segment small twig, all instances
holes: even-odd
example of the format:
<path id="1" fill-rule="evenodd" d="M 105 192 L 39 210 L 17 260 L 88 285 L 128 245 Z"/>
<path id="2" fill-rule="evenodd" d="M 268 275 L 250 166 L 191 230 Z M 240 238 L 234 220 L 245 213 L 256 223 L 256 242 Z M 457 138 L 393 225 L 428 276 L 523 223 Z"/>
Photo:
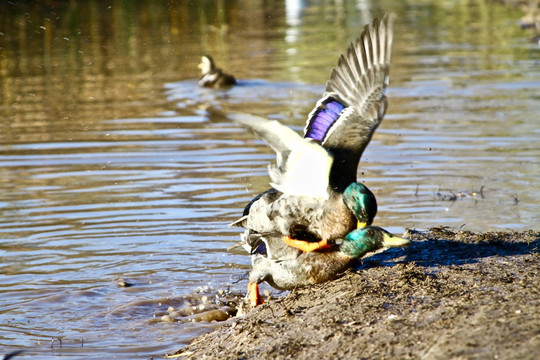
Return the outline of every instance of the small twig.
<path id="1" fill-rule="evenodd" d="M 53 337 L 51 340 L 51 343 L 50 348 L 54 348 L 54 345 L 55 341 L 58 341 L 61 349 L 62 347 L 62 340 L 59 338 L 58 337 L 56 338 Z"/>
<path id="2" fill-rule="evenodd" d="M 513 199 L 513 203 L 514 205 L 518 205 L 519 201 L 518 196 L 517 194 L 514 194 L 512 195 Z"/>

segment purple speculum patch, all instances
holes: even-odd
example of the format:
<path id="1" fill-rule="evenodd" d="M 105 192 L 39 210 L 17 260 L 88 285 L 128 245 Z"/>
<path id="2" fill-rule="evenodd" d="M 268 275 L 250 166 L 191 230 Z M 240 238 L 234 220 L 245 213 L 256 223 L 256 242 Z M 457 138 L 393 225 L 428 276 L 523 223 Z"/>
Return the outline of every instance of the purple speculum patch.
<path id="1" fill-rule="evenodd" d="M 305 137 L 320 141 L 322 142 L 328 132 L 338 119 L 345 106 L 334 98 L 330 97 L 321 102 L 322 103 L 314 113 L 309 121 L 305 134 Z"/>

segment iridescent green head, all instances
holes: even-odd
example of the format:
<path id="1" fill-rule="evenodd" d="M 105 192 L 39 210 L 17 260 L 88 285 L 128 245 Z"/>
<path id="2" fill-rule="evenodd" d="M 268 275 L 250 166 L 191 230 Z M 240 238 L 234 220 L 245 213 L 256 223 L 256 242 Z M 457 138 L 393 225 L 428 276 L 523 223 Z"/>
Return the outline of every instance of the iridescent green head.
<path id="1" fill-rule="evenodd" d="M 349 185 L 345 190 L 343 194 L 343 200 L 348 207 L 355 215 L 359 223 L 358 226 L 360 228 L 372 224 L 377 212 L 377 203 L 374 194 L 364 185 L 355 181 Z"/>
<path id="2" fill-rule="evenodd" d="M 409 246 L 410 242 L 408 239 L 396 236 L 379 227 L 373 226 L 365 226 L 367 227 L 357 229 L 347 234 L 340 246 L 340 251 L 353 258 L 358 258 L 369 252 L 372 252 L 382 248 Z"/>

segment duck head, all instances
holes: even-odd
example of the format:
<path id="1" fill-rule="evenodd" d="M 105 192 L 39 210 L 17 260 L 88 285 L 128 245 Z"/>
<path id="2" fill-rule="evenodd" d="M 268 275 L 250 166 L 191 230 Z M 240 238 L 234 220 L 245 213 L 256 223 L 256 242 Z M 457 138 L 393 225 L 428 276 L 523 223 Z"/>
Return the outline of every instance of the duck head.
<path id="1" fill-rule="evenodd" d="M 372 224 L 377 212 L 377 203 L 374 194 L 364 185 L 357 182 L 352 182 L 345 190 L 343 194 L 343 200 L 347 206 L 355 215 L 358 221 L 358 229 Z"/>
<path id="2" fill-rule="evenodd" d="M 208 74 L 215 70 L 216 68 L 214 61 L 212 57 L 208 55 L 205 55 L 201 57 L 201 62 L 198 66 L 199 69 L 201 69 L 201 73 L 204 75 Z"/>
<path id="3" fill-rule="evenodd" d="M 407 239 L 396 236 L 379 227 L 373 226 L 366 226 L 366 227 L 355 230 L 347 234 L 340 246 L 340 251 L 353 258 L 358 258 L 369 252 L 373 252 L 382 248 L 401 247 L 408 246 L 411 242 Z"/>

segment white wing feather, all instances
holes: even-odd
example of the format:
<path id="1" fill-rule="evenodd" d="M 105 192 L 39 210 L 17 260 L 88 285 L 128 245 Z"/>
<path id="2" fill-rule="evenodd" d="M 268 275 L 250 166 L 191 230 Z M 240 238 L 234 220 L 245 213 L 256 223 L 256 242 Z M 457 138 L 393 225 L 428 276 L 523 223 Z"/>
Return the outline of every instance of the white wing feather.
<path id="1" fill-rule="evenodd" d="M 305 139 L 291 129 L 274 120 L 268 120 L 260 117 L 244 114 L 233 114 L 228 117 L 249 128 L 259 136 L 276 152 L 277 164 L 270 164 L 268 170 L 271 181 L 270 185 L 276 189 L 288 195 L 317 197 L 326 199 L 329 195 L 328 190 L 330 170 L 334 159 L 323 147 L 309 139 Z"/>

